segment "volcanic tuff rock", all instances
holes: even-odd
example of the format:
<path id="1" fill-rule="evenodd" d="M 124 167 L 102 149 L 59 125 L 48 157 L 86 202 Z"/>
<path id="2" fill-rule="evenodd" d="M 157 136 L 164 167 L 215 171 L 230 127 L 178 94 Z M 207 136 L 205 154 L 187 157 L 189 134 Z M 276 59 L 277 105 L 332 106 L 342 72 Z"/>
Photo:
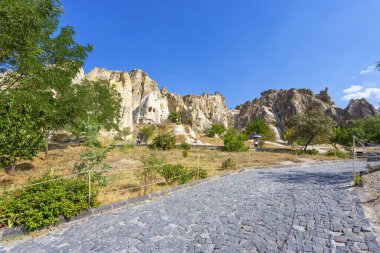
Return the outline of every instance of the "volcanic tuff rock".
<path id="1" fill-rule="evenodd" d="M 343 109 L 337 107 L 328 94 L 328 88 L 315 95 L 310 89 L 268 90 L 262 93 L 260 97 L 239 106 L 234 110 L 230 110 L 226 107 L 225 100 L 221 93 L 196 95 L 187 95 L 182 97 L 178 94 L 169 92 L 165 87 L 159 90 L 157 83 L 148 76 L 146 72 L 136 69 L 129 72 L 119 71 L 112 71 L 101 68 L 95 68 L 84 76 L 83 72 L 79 73 L 74 83 L 78 83 L 83 77 L 92 80 L 109 80 L 121 94 L 123 100 L 120 127 L 128 127 L 132 128 L 135 123 L 159 124 L 167 122 L 169 112 L 181 112 L 183 124 L 190 118 L 194 130 L 202 132 L 214 123 L 221 123 L 226 127 L 233 126 L 240 130 L 246 127 L 247 123 L 256 118 L 264 119 L 273 128 L 279 140 L 286 121 L 291 117 L 297 114 L 301 114 L 311 108 L 317 109 L 332 117 L 339 124 L 368 116 L 372 116 L 380 114 L 375 107 L 369 103 L 365 99 L 351 100 L 347 108 Z"/>
<path id="2" fill-rule="evenodd" d="M 284 125 L 289 118 L 297 114 L 302 114 L 309 109 L 316 109 L 322 111 L 327 115 L 331 117 L 340 125 L 350 120 L 360 119 L 366 116 L 371 116 L 378 115 L 378 111 L 369 103 L 365 99 L 355 100 L 351 100 L 349 105 L 344 110 L 336 106 L 328 94 L 328 88 L 315 95 L 311 90 L 307 89 L 273 90 L 269 90 L 262 93 L 260 98 L 255 99 L 237 107 L 240 111 L 238 115 L 235 118 L 235 127 L 242 130 L 247 124 L 250 121 L 256 118 L 263 118 L 274 129 L 278 139 L 280 139 L 281 133 L 284 129 Z"/>

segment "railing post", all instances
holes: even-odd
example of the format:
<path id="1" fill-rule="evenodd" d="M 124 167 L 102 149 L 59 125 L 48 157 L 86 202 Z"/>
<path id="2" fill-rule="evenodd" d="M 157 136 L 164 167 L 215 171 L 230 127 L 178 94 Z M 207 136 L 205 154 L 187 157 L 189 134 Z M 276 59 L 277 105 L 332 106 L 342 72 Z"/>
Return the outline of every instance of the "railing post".
<path id="1" fill-rule="evenodd" d="M 197 163 L 198 167 L 197 165 L 197 177 L 199 181 L 200 175 L 200 156 L 198 153 Z"/>
<path id="2" fill-rule="evenodd" d="M 90 204 L 91 200 L 91 172 L 92 171 L 88 170 L 88 201 Z"/>
<path id="3" fill-rule="evenodd" d="M 353 136 L 353 175 L 355 179 L 356 175 L 355 162 L 356 153 L 355 150 L 355 136 Z"/>

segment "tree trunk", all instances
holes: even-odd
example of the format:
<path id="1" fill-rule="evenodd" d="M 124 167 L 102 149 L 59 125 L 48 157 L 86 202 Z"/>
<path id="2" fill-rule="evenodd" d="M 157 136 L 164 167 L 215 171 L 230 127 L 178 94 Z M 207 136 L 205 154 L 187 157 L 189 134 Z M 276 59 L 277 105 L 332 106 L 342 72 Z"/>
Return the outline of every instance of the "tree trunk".
<path id="1" fill-rule="evenodd" d="M 49 148 L 48 144 L 49 140 L 49 131 L 45 136 L 45 158 L 43 159 L 47 160 L 48 158 L 48 152 Z"/>
<path id="2" fill-rule="evenodd" d="M 314 138 L 315 137 L 311 137 L 311 139 L 305 144 L 304 149 L 303 151 L 306 152 L 307 150 L 307 146 L 311 143 Z"/>
<path id="3" fill-rule="evenodd" d="M 11 172 L 14 172 L 16 168 L 16 161 L 15 159 L 11 167 Z"/>

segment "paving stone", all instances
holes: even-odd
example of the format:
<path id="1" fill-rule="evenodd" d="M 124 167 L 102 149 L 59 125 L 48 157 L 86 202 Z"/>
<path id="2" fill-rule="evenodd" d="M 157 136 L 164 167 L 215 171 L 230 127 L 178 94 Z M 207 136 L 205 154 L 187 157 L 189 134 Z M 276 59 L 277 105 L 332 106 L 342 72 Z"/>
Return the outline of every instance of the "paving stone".
<path id="1" fill-rule="evenodd" d="M 0 245 L 0 253 L 7 252 L 141 252 L 295 252 L 353 252 L 367 251 L 379 252 L 379 247 L 376 242 L 370 226 L 355 195 L 355 191 L 351 191 L 346 188 L 351 181 L 350 163 L 337 163 L 306 166 L 257 170 L 249 170 L 202 183 L 194 184 L 190 187 L 184 187 L 180 190 L 154 195 L 159 197 L 151 201 L 146 201 L 131 207 L 123 206 L 119 208 L 84 220 L 63 224 L 52 232 L 37 237 L 12 242 L 4 246 Z"/>

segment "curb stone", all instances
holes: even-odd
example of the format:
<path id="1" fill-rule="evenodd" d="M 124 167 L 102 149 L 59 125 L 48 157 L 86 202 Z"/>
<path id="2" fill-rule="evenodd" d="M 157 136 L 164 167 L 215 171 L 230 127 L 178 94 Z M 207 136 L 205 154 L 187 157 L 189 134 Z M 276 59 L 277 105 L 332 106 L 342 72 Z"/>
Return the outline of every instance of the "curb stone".
<path id="1" fill-rule="evenodd" d="M 303 163 L 283 165 L 280 164 L 276 165 L 265 166 L 249 167 L 236 170 L 217 175 L 203 179 L 196 180 L 186 184 L 173 187 L 160 191 L 151 193 L 147 195 L 140 196 L 126 200 L 101 206 L 93 209 L 87 210 L 69 219 L 64 219 L 63 217 L 59 217 L 59 218 L 55 225 L 61 225 L 82 220 L 85 220 L 90 218 L 116 209 L 125 207 L 129 206 L 133 206 L 141 203 L 163 197 L 169 194 L 177 192 L 205 183 L 229 176 L 234 175 L 245 172 L 255 170 L 271 169 L 280 168 L 300 168 L 311 165 L 316 165 L 315 163 L 318 163 L 318 165 L 324 165 L 347 162 L 347 159 L 345 160 L 320 161 L 313 163 L 307 164 L 308 163 Z M 11 237 L 24 235 L 29 233 L 26 230 L 20 227 L 14 228 L 6 228 L 0 229 L 0 241 L 4 240 Z M 2 253 L 2 248 L 0 244 L 0 253 Z M 44 228 L 40 229 L 43 230 Z"/>

